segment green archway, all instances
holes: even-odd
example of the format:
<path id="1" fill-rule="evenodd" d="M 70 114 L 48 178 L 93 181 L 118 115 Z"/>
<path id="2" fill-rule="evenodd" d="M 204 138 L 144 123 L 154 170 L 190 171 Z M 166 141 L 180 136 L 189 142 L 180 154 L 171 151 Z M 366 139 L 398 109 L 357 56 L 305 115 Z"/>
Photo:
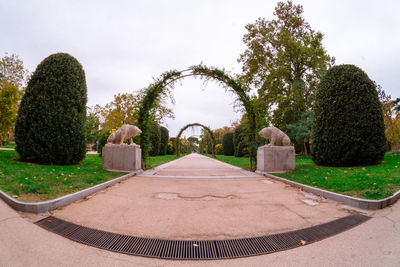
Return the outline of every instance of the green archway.
<path id="1" fill-rule="evenodd" d="M 138 121 L 137 125 L 142 131 L 140 138 L 140 145 L 142 149 L 142 164 L 146 167 L 146 159 L 149 148 L 149 140 L 150 136 L 149 129 L 150 111 L 156 107 L 157 101 L 161 95 L 170 93 L 170 90 L 178 80 L 191 76 L 199 76 L 207 81 L 211 80 L 215 81 L 228 91 L 230 91 L 236 94 L 238 103 L 244 108 L 247 114 L 249 123 L 248 128 L 247 137 L 249 149 L 250 165 L 254 171 L 256 167 L 256 155 L 257 151 L 256 134 L 256 115 L 250 96 L 247 94 L 242 81 L 234 78 L 222 70 L 215 68 L 202 65 L 197 65 L 182 71 L 169 71 L 164 73 L 147 88 L 145 92 L 146 93 L 140 104 Z"/>
<path id="2" fill-rule="evenodd" d="M 180 155 L 180 145 L 181 145 L 180 141 L 180 137 L 181 135 L 187 128 L 197 126 L 203 127 L 203 129 L 204 129 L 209 133 L 212 140 L 212 156 L 215 157 L 215 137 L 213 131 L 207 127 L 199 123 L 193 123 L 185 126 L 180 130 L 176 138 L 176 154 L 178 158 Z"/>

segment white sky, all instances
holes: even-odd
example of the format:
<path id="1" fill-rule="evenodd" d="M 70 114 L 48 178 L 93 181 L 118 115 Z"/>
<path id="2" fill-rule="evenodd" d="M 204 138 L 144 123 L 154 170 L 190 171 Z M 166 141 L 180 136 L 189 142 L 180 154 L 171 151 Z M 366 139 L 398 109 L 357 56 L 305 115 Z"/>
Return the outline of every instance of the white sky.
<path id="1" fill-rule="evenodd" d="M 178 0 L 85 1 L 81 0 L 58 1 L 18 1 L 0 0 L 0 55 L 15 53 L 23 60 L 26 67 L 32 72 L 45 57 L 57 52 L 66 52 L 77 58 L 85 69 L 88 88 L 88 105 L 105 104 L 113 100 L 115 94 L 135 91 L 146 87 L 163 72 L 173 69 L 180 70 L 202 62 L 206 65 L 225 69 L 233 73 L 240 73 L 241 67 L 236 61 L 245 48 L 242 41 L 246 24 L 253 23 L 260 17 L 272 19 L 277 1 L 257 0 L 204 0 L 200 1 Z M 360 67 L 393 98 L 400 97 L 398 67 L 400 60 L 400 1 L 378 0 L 363 1 L 343 0 L 321 1 L 293 1 L 302 4 L 304 9 L 303 16 L 313 29 L 321 32 L 325 35 L 323 43 L 328 53 L 336 58 L 336 64 L 354 64 Z M 233 98 L 217 85 L 211 83 L 205 87 L 199 79 L 187 78 L 173 90 L 177 105 L 173 107 L 176 119 L 164 121 L 173 137 L 185 124 L 197 122 L 209 126 L 213 129 L 228 125 L 242 116 L 233 109 Z M 200 130 L 186 131 L 187 136 L 199 134 Z"/>

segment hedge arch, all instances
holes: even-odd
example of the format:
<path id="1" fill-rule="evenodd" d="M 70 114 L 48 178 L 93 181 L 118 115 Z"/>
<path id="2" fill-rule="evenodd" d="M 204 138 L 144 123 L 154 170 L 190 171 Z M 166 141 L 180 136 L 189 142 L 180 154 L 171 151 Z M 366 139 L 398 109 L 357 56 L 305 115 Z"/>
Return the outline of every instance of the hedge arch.
<path id="1" fill-rule="evenodd" d="M 157 79 L 146 89 L 146 93 L 140 104 L 138 123 L 137 124 L 142 131 L 140 138 L 140 145 L 142 149 L 142 163 L 145 168 L 146 166 L 146 161 L 149 145 L 149 129 L 150 111 L 156 107 L 158 98 L 163 95 L 167 95 L 171 94 L 170 88 L 171 90 L 176 83 L 176 82 L 184 78 L 191 76 L 198 76 L 206 81 L 214 80 L 226 90 L 235 93 L 237 97 L 237 100 L 247 113 L 249 120 L 249 130 L 247 134 L 250 162 L 251 169 L 255 170 L 256 166 L 256 155 L 257 151 L 256 134 L 256 116 L 254 108 L 249 95 L 247 94 L 242 81 L 231 76 L 223 70 L 217 68 L 204 66 L 200 64 L 191 67 L 185 70 L 181 71 L 172 70 L 164 73 Z"/>
<path id="2" fill-rule="evenodd" d="M 180 149 L 181 145 L 180 141 L 180 137 L 183 132 L 190 127 L 198 126 L 202 127 L 210 134 L 212 141 L 212 156 L 215 157 L 215 137 L 212 130 L 209 128 L 199 123 L 193 123 L 185 126 L 180 130 L 176 138 L 176 154 L 178 158 L 180 155 Z"/>

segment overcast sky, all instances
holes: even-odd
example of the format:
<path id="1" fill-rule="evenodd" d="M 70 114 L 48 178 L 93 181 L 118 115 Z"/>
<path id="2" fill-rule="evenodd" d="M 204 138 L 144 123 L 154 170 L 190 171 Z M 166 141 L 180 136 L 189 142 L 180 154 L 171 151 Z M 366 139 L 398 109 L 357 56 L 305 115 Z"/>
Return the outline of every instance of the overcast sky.
<path id="1" fill-rule="evenodd" d="M 277 1 L 258 0 L 204 0 L 200 1 L 178 0 L 85 1 L 81 0 L 21 1 L 0 0 L 0 55 L 15 53 L 22 59 L 26 67 L 32 72 L 45 57 L 57 52 L 66 52 L 77 58 L 85 69 L 88 89 L 88 105 L 105 104 L 113 100 L 115 94 L 135 91 L 146 87 L 163 72 L 173 69 L 180 70 L 202 62 L 206 65 L 224 68 L 232 73 L 241 73 L 241 67 L 236 61 L 245 48 L 242 41 L 246 24 L 255 22 L 258 17 L 273 19 L 273 12 Z M 303 16 L 313 29 L 324 33 L 323 43 L 329 55 L 336 57 L 336 64 L 350 63 L 359 66 L 393 98 L 400 97 L 399 79 L 400 45 L 400 1 L 370 0 L 359 1 L 347 0 L 317 1 L 293 1 L 302 4 L 304 9 Z M 164 124 L 169 128 L 172 137 L 186 124 L 196 122 L 209 126 L 214 129 L 230 124 L 242 116 L 233 109 L 233 97 L 225 92 L 221 87 L 212 83 L 206 86 L 194 78 L 187 78 L 174 89 L 176 104 L 173 108 L 176 120 L 167 119 Z M 199 134 L 198 130 L 188 130 L 186 135 Z"/>

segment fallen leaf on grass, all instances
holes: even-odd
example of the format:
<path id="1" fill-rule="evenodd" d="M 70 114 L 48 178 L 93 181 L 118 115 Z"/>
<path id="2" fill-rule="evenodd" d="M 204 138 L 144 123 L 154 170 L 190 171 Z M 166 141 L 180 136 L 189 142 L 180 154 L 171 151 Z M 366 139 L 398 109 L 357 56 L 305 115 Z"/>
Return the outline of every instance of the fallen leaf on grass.
<path id="1" fill-rule="evenodd" d="M 308 243 L 304 240 L 301 240 L 300 242 L 302 246 L 303 244 L 303 246 L 307 244 Z"/>
<path id="2" fill-rule="evenodd" d="M 16 195 L 12 195 L 13 198 L 18 198 L 20 196 Z"/>

